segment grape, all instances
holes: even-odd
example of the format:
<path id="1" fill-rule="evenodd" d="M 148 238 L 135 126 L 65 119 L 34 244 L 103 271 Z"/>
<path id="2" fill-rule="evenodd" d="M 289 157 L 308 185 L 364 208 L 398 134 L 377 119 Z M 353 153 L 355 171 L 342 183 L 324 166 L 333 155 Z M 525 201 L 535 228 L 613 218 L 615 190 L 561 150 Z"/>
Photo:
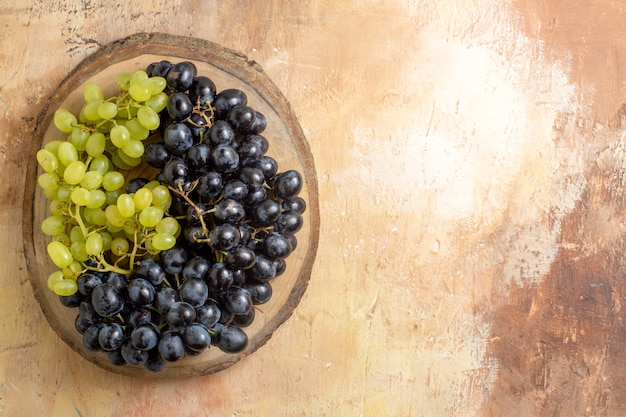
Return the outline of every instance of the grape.
<path id="1" fill-rule="evenodd" d="M 47 172 L 52 172 L 56 170 L 59 166 L 59 162 L 55 154 L 50 151 L 46 149 L 41 149 L 36 153 L 36 158 L 41 167 Z"/>
<path id="2" fill-rule="evenodd" d="M 180 156 L 186 153 L 193 145 L 193 137 L 191 131 L 187 125 L 183 123 L 173 123 L 168 125 L 164 132 L 164 143 L 168 150 L 170 152 L 175 155 Z"/>
<path id="3" fill-rule="evenodd" d="M 152 96 L 144 102 L 144 105 L 151 108 L 156 112 L 159 113 L 167 107 L 168 97 L 166 93 L 161 92 Z"/>
<path id="4" fill-rule="evenodd" d="M 121 189 L 123 186 L 125 181 L 124 176 L 119 172 L 115 171 L 111 171 L 104 174 L 102 184 L 104 189 L 108 191 L 113 191 Z"/>
<path id="5" fill-rule="evenodd" d="M 57 155 L 61 163 L 65 166 L 71 165 L 69 164 L 78 160 L 78 154 L 76 149 L 74 145 L 70 142 L 62 142 L 57 149 Z"/>
<path id="6" fill-rule="evenodd" d="M 99 105 L 97 109 L 98 116 L 103 119 L 112 119 L 116 116 L 118 111 L 116 103 L 106 101 L 102 101 Z"/>
<path id="7" fill-rule="evenodd" d="M 131 139 L 139 140 L 143 140 L 147 138 L 150 134 L 149 130 L 142 125 L 138 119 L 140 113 L 141 113 L 138 109 L 138 116 L 127 121 L 125 125 L 129 131 L 130 135 L 131 135 Z M 158 123 L 157 126 L 158 128 Z"/>
<path id="8" fill-rule="evenodd" d="M 83 262 L 87 260 L 89 256 L 86 251 L 86 246 L 84 241 L 78 241 L 71 243 L 70 249 L 72 257 L 77 260 L 81 262 Z"/>
<path id="9" fill-rule="evenodd" d="M 197 76 L 193 81 L 189 89 L 189 97 L 193 104 L 208 105 L 214 102 L 216 92 L 216 86 L 214 82 L 209 78 L 205 76 Z"/>
<path id="10" fill-rule="evenodd" d="M 99 99 L 88 103 L 83 107 L 82 112 L 86 121 L 91 122 L 95 122 L 100 120 L 100 116 L 98 112 L 99 107 L 103 102 L 103 100 Z"/>
<path id="11" fill-rule="evenodd" d="M 135 212 L 135 205 L 133 199 L 133 197 L 125 193 L 118 196 L 116 208 L 121 216 L 127 218 L 132 216 Z"/>
<path id="12" fill-rule="evenodd" d="M 108 323 L 103 326 L 98 334 L 98 340 L 101 347 L 106 351 L 110 351 L 120 349 L 125 339 L 124 329 L 122 327 L 119 323 Z"/>
<path id="13" fill-rule="evenodd" d="M 190 88 L 197 73 L 197 69 L 193 63 L 185 61 L 178 63 L 172 65 L 166 76 L 167 84 L 169 88 L 179 92 L 184 92 Z"/>
<path id="14" fill-rule="evenodd" d="M 145 148 L 143 158 L 147 164 L 155 168 L 163 168 L 171 158 L 171 154 L 167 148 L 163 143 L 155 142 L 148 144 Z"/>
<path id="15" fill-rule="evenodd" d="M 102 183 L 103 177 L 98 171 L 89 171 L 84 173 L 83 179 L 80 181 L 80 185 L 84 188 L 90 190 L 94 190 L 100 187 Z"/>
<path id="16" fill-rule="evenodd" d="M 118 75 L 116 79 L 116 83 L 121 90 L 127 91 L 129 87 L 131 76 L 132 75 L 128 72 L 123 72 L 119 74 Z"/>
<path id="17" fill-rule="evenodd" d="M 151 97 L 151 93 L 150 84 L 145 80 L 139 80 L 133 81 L 131 78 L 131 83 L 128 91 L 130 95 L 135 101 L 140 102 L 147 100 Z"/>
<path id="18" fill-rule="evenodd" d="M 160 251 L 169 249 L 173 247 L 176 243 L 176 238 L 172 235 L 165 233 L 156 233 L 152 238 L 152 244 L 155 249 Z"/>
<path id="19" fill-rule="evenodd" d="M 135 139 L 131 139 L 122 149 L 125 155 L 127 155 L 132 158 L 139 158 L 143 155 L 144 151 L 144 144 L 140 141 Z M 140 160 L 136 162 L 137 166 Z"/>
<path id="20" fill-rule="evenodd" d="M 77 285 L 75 281 L 70 279 L 64 279 L 54 283 L 53 290 L 57 295 L 62 296 L 70 296 L 77 292 Z"/>
<path id="21" fill-rule="evenodd" d="M 108 157 L 104 155 L 100 154 L 93 158 L 89 165 L 89 169 L 92 171 L 96 171 L 100 173 L 103 177 L 109 171 L 110 167 L 110 161 Z"/>
<path id="22" fill-rule="evenodd" d="M 116 204 L 112 205 L 108 205 L 105 210 L 106 217 L 108 222 L 115 226 L 121 227 L 126 223 L 127 217 L 121 214 Z"/>
<path id="23" fill-rule="evenodd" d="M 209 332 L 207 328 L 203 325 L 198 323 L 194 323 L 184 329 L 182 336 L 184 343 L 188 348 L 195 352 L 200 352 L 209 347 L 211 341 L 211 337 Z"/>
<path id="24" fill-rule="evenodd" d="M 83 94 L 85 102 L 87 103 L 98 100 L 103 100 L 104 96 L 103 92 L 101 88 L 98 84 L 92 82 L 88 82 L 83 88 Z"/>
<path id="25" fill-rule="evenodd" d="M 103 191 L 98 189 L 99 190 L 90 190 L 90 197 L 89 202 L 86 206 L 89 208 L 98 208 L 102 206 L 106 201 L 106 195 Z"/>
<path id="26" fill-rule="evenodd" d="M 75 185 L 82 181 L 85 174 L 87 168 L 85 164 L 81 161 L 72 161 L 66 168 L 64 172 L 64 179 L 68 184 Z"/>
<path id="27" fill-rule="evenodd" d="M 57 241 L 53 241 L 47 244 L 47 251 L 50 258 L 56 266 L 60 268 L 64 268 L 68 266 L 73 260 L 72 254 L 68 248 L 63 244 Z"/>
<path id="28" fill-rule="evenodd" d="M 133 329 L 130 336 L 131 343 L 133 347 L 140 350 L 147 351 L 152 349 L 157 346 L 159 339 L 159 333 L 155 325 L 151 323 L 146 323 L 148 324 L 143 324 Z"/>
<path id="29" fill-rule="evenodd" d="M 247 335 L 239 327 L 229 324 L 222 327 L 217 335 L 217 344 L 219 348 L 225 352 L 232 353 L 240 352 L 245 349 L 248 343 Z"/>
<path id="30" fill-rule="evenodd" d="M 229 110 L 226 116 L 226 120 L 233 128 L 237 132 L 241 134 L 247 134 L 252 133 L 252 127 L 256 120 L 256 113 L 254 109 L 248 106 L 242 105 L 236 105 Z"/>
<path id="31" fill-rule="evenodd" d="M 153 301 L 154 301 L 156 292 L 154 287 L 148 280 L 141 278 L 136 278 L 132 280 L 128 286 L 128 298 L 131 303 L 136 307 L 146 307 L 152 305 Z"/>
<path id="32" fill-rule="evenodd" d="M 215 99 L 213 104 L 215 109 L 215 118 L 219 120 L 223 120 L 226 116 L 229 110 L 233 107 L 237 105 L 247 105 L 247 95 L 242 91 L 238 89 L 226 89 L 218 93 Z"/>
<path id="33" fill-rule="evenodd" d="M 62 272 L 58 270 L 53 272 L 48 276 L 47 283 L 47 285 L 50 290 L 54 290 L 54 286 L 56 283 L 65 279 Z"/>
<path id="34" fill-rule="evenodd" d="M 173 236 L 177 234 L 180 230 L 180 226 L 176 219 L 172 217 L 163 217 L 155 227 L 155 231 L 158 233 L 168 234 Z"/>
<path id="35" fill-rule="evenodd" d="M 159 185 L 151 190 L 152 196 L 152 204 L 157 207 L 162 208 L 168 204 L 171 200 L 171 196 L 168 189 L 164 185 Z"/>
<path id="36" fill-rule="evenodd" d="M 153 196 L 152 192 L 146 188 L 141 188 L 136 191 L 132 197 L 134 205 L 135 211 L 141 211 L 146 208 L 150 206 L 152 202 Z"/>
<path id="37" fill-rule="evenodd" d="M 86 206 L 90 203 L 91 199 L 91 194 L 89 190 L 81 187 L 77 187 L 72 190 L 71 195 L 71 201 L 78 206 Z"/>
<path id="38" fill-rule="evenodd" d="M 137 110 L 137 119 L 141 126 L 148 130 L 155 130 L 159 127 L 160 123 L 160 119 L 158 113 L 152 107 L 148 106 L 143 106 Z"/>
<path id="39" fill-rule="evenodd" d="M 55 191 L 60 188 L 59 178 L 57 174 L 53 172 L 48 172 L 41 174 L 38 178 L 38 183 L 41 188 L 45 190 Z"/>
<path id="40" fill-rule="evenodd" d="M 77 122 L 76 117 L 72 113 L 65 109 L 60 109 L 55 111 L 53 121 L 56 127 L 61 131 L 68 134 L 72 131 L 74 126 Z"/>
<path id="41" fill-rule="evenodd" d="M 92 233 L 86 238 L 85 243 L 85 249 L 88 255 L 98 255 L 102 252 L 103 248 L 103 241 L 101 235 L 98 233 Z"/>
<path id="42" fill-rule="evenodd" d="M 139 221 L 141 225 L 152 228 L 156 226 L 160 222 L 163 217 L 164 212 L 161 208 L 153 206 L 149 206 L 142 210 L 139 215 Z"/>
<path id="43" fill-rule="evenodd" d="M 290 170 L 283 173 L 279 174 L 274 182 L 274 190 L 275 194 L 283 199 L 291 199 L 297 196 L 302 188 L 302 178 L 298 171 Z"/>
<path id="44" fill-rule="evenodd" d="M 124 125 L 119 125 L 110 130 L 110 137 L 111 141 L 115 146 L 119 148 L 123 148 L 130 141 L 131 137 L 129 130 Z"/>

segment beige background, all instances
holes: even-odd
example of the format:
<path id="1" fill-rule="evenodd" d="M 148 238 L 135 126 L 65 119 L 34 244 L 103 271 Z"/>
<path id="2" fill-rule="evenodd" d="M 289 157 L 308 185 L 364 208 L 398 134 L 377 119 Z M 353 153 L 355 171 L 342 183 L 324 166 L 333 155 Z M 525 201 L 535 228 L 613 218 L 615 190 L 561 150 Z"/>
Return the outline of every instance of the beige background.
<path id="1" fill-rule="evenodd" d="M 3 181 L 0 228 L 0 416 L 410 416 L 622 416 L 626 413 L 624 277 L 624 158 L 625 2 L 604 0 L 567 2 L 557 0 L 291 1 L 104 1 L 99 2 L 0 0 L 0 177 Z M 294 314 L 259 351 L 222 373 L 179 381 L 142 381 L 109 373 L 83 360 L 65 345 L 48 326 L 32 294 L 22 246 L 21 211 L 28 149 L 35 120 L 53 90 L 74 66 L 100 46 L 134 33 L 153 31 L 204 38 L 241 52 L 259 63 L 292 104 L 310 144 L 318 171 L 321 221 L 319 249 L 308 290 Z"/>

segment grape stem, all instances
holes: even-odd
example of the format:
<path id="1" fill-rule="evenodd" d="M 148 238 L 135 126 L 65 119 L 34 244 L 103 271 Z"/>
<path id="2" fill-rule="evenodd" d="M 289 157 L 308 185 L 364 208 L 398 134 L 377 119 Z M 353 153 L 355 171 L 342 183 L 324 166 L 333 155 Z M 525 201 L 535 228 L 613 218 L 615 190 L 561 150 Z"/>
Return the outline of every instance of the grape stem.
<path id="1" fill-rule="evenodd" d="M 182 184 L 178 183 L 178 189 L 168 185 L 168 187 L 171 191 L 184 198 L 187 203 L 192 207 L 193 207 L 197 214 L 199 219 L 202 230 L 206 239 L 202 239 L 202 241 L 206 241 L 210 246 L 209 231 L 203 217 L 204 214 L 211 212 L 212 211 L 204 211 L 199 208 L 193 201 L 193 200 L 188 197 L 187 193 L 184 192 L 182 188 Z M 191 189 L 195 188 L 195 184 L 192 185 Z"/>

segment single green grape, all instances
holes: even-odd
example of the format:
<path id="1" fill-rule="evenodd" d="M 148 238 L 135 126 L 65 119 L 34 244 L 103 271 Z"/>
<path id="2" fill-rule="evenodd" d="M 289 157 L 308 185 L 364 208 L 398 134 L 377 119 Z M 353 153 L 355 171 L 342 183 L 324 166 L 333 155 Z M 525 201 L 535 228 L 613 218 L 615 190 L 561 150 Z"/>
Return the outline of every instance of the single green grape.
<path id="1" fill-rule="evenodd" d="M 153 95 L 147 100 L 143 104 L 151 108 L 156 112 L 159 113 L 167 107 L 168 97 L 167 93 L 162 92 L 157 94 Z"/>
<path id="2" fill-rule="evenodd" d="M 77 282 L 71 279 L 64 279 L 55 283 L 54 284 L 53 289 L 54 293 L 60 296 L 70 296 L 76 293 L 78 286 Z"/>
<path id="3" fill-rule="evenodd" d="M 84 162 L 80 161 L 72 161 L 66 168 L 64 172 L 64 179 L 68 184 L 75 185 L 80 183 L 83 179 L 87 168 Z"/>
<path id="4" fill-rule="evenodd" d="M 110 139 L 113 144 L 118 148 L 122 148 L 131 140 L 130 133 L 127 127 L 122 125 L 118 125 L 111 129 L 110 134 Z"/>
<path id="5" fill-rule="evenodd" d="M 93 132 L 89 137 L 86 142 L 85 146 L 85 150 L 89 156 L 96 157 L 102 155 L 105 149 L 106 142 L 106 138 L 104 134 L 100 132 Z"/>
<path id="6" fill-rule="evenodd" d="M 99 99 L 91 102 L 87 103 L 83 106 L 82 112 L 87 122 L 98 122 L 101 118 L 98 111 L 99 107 L 104 101 Z"/>
<path id="7" fill-rule="evenodd" d="M 86 206 L 90 203 L 91 199 L 91 195 L 90 190 L 82 187 L 75 187 L 71 193 L 71 201 L 78 206 L 82 207 Z"/>
<path id="8" fill-rule="evenodd" d="M 58 282 L 64 279 L 64 276 L 62 271 L 58 270 L 53 272 L 48 276 L 47 283 L 47 285 L 50 290 L 54 290 L 54 285 Z"/>
<path id="9" fill-rule="evenodd" d="M 85 247 L 87 254 L 93 256 L 98 255 L 102 252 L 103 248 L 103 241 L 101 235 L 98 233 L 91 233 L 87 238 L 85 242 Z"/>
<path id="10" fill-rule="evenodd" d="M 151 205 L 152 201 L 152 193 L 149 189 L 142 187 L 134 193 L 133 198 L 134 205 L 136 210 L 140 211 Z"/>
<path id="11" fill-rule="evenodd" d="M 62 202 L 67 203 L 71 202 L 71 193 L 73 189 L 74 188 L 67 185 L 63 185 L 58 188 L 57 193 L 57 199 Z"/>
<path id="12" fill-rule="evenodd" d="M 84 174 L 83 178 L 80 183 L 81 186 L 89 190 L 94 190 L 98 188 L 102 185 L 103 176 L 97 171 L 89 171 Z"/>
<path id="13" fill-rule="evenodd" d="M 124 184 L 125 180 L 123 174 L 119 172 L 115 171 L 110 171 L 104 174 L 102 183 L 103 187 L 106 191 L 114 191 L 120 189 Z"/>
<path id="14" fill-rule="evenodd" d="M 139 140 L 131 139 L 127 145 L 122 148 L 124 154 L 131 158 L 139 159 L 141 163 L 141 157 L 144 152 L 144 147 L 143 143 Z"/>
<path id="15" fill-rule="evenodd" d="M 98 107 L 97 111 L 100 118 L 103 119 L 112 119 L 116 117 L 118 110 L 117 106 L 115 103 L 108 101 L 103 101 Z"/>
<path id="16" fill-rule="evenodd" d="M 161 251 L 167 250 L 172 248 L 176 243 L 176 239 L 174 236 L 164 233 L 156 233 L 152 238 L 152 245 L 154 249 Z"/>
<path id="17" fill-rule="evenodd" d="M 59 190 L 60 186 L 59 178 L 57 174 L 53 172 L 48 172 L 41 174 L 38 178 L 38 183 L 40 187 L 44 190 L 51 190 L 51 191 Z"/>
<path id="18" fill-rule="evenodd" d="M 103 154 L 94 157 L 89 165 L 89 169 L 95 171 L 99 172 L 101 175 L 105 176 L 109 171 L 111 167 L 111 163 L 108 157 Z"/>
<path id="19" fill-rule="evenodd" d="M 158 233 L 162 233 L 172 235 L 174 236 L 179 232 L 180 226 L 178 222 L 175 218 L 171 217 L 163 217 L 155 227 L 155 231 Z"/>
<path id="20" fill-rule="evenodd" d="M 151 206 L 142 210 L 139 215 L 139 223 L 145 227 L 152 228 L 156 226 L 160 221 L 163 218 L 164 212 L 162 208 Z"/>
<path id="21" fill-rule="evenodd" d="M 85 237 L 82 230 L 79 226 L 75 226 L 71 228 L 70 233 L 70 238 L 71 242 L 84 242 L 85 238 Z"/>
<path id="22" fill-rule="evenodd" d="M 160 118 L 158 114 L 152 107 L 146 106 L 141 106 L 137 111 L 137 118 L 140 124 L 144 127 L 149 130 L 155 130 L 159 128 L 160 122 Z"/>
<path id="23" fill-rule="evenodd" d="M 55 236 L 59 235 L 65 231 L 65 225 L 64 218 L 59 215 L 53 215 L 44 219 L 41 224 L 41 229 L 43 233 L 49 236 Z"/>
<path id="24" fill-rule="evenodd" d="M 130 169 L 137 166 L 141 164 L 142 160 L 141 156 L 137 157 L 131 157 L 124 151 L 125 147 L 118 150 L 115 156 L 120 160 L 117 163 L 121 162 L 121 166 L 126 166 L 125 170 L 126 169 Z M 142 146 L 143 149 L 143 145 Z"/>
<path id="25" fill-rule="evenodd" d="M 139 81 L 131 82 L 129 89 L 129 93 L 132 99 L 138 102 L 143 102 L 149 99 L 152 95 L 150 89 L 149 83 L 145 80 L 141 80 Z"/>
<path id="26" fill-rule="evenodd" d="M 60 268 L 65 268 L 74 260 L 72 255 L 70 251 L 67 246 L 62 243 L 58 241 L 50 241 L 47 246 L 47 252 L 49 257 L 56 266 Z"/>
<path id="27" fill-rule="evenodd" d="M 152 95 L 155 95 L 159 93 L 163 92 L 167 85 L 167 82 L 165 78 L 157 76 L 149 77 L 147 81 L 150 87 L 150 91 Z"/>
<path id="28" fill-rule="evenodd" d="M 90 201 L 87 205 L 87 208 L 93 209 L 100 208 L 106 201 L 106 196 L 105 192 L 99 189 L 95 189 L 97 190 L 90 190 L 91 198 L 90 196 Z"/>
<path id="29" fill-rule="evenodd" d="M 115 226 L 122 227 L 128 218 L 124 216 L 120 213 L 116 204 L 106 206 L 105 211 L 106 217 L 108 222 Z"/>
<path id="30" fill-rule="evenodd" d="M 117 256 L 120 256 L 124 254 L 129 252 L 130 248 L 130 246 L 129 241 L 125 238 L 119 237 L 112 239 L 111 246 L 111 253 Z"/>
<path id="31" fill-rule="evenodd" d="M 165 210 L 167 209 L 166 204 L 167 206 L 168 201 L 171 201 L 171 196 L 166 186 L 162 185 L 158 185 L 152 189 L 153 198 L 152 199 L 152 204 Z"/>
<path id="32" fill-rule="evenodd" d="M 149 77 L 146 71 L 142 70 L 136 70 L 136 71 L 132 73 L 129 80 L 130 84 L 147 81 Z"/>
<path id="33" fill-rule="evenodd" d="M 125 125 L 129 131 L 132 139 L 139 140 L 145 140 L 149 135 L 149 130 L 144 127 L 139 121 L 137 116 L 127 121 Z M 139 116 L 139 110 L 138 113 Z"/>
<path id="34" fill-rule="evenodd" d="M 111 243 L 112 245 L 113 238 L 110 233 L 103 231 L 100 234 L 103 244 L 103 251 L 109 251 L 111 248 Z"/>
<path id="35" fill-rule="evenodd" d="M 89 256 L 86 251 L 86 246 L 84 241 L 80 241 L 76 242 L 71 243 L 71 254 L 73 258 L 81 262 L 84 262 L 88 260 Z"/>
<path id="36" fill-rule="evenodd" d="M 122 193 L 124 194 L 119 195 L 117 201 L 117 208 L 120 215 L 126 218 L 132 217 L 135 213 L 135 205 L 132 196 L 126 193 Z"/>
<path id="37" fill-rule="evenodd" d="M 84 130 L 79 127 L 75 127 L 72 131 L 67 140 L 72 143 L 77 150 L 81 152 L 86 150 L 86 143 L 90 135 L 88 131 Z"/>
<path id="38" fill-rule="evenodd" d="M 52 199 L 50 202 L 49 207 L 51 214 L 57 216 L 63 216 L 64 214 L 64 210 L 66 209 L 67 205 L 67 204 L 57 199 Z"/>
<path id="39" fill-rule="evenodd" d="M 59 161 L 54 153 L 46 149 L 41 149 L 36 153 L 36 158 L 41 167 L 47 172 L 52 172 L 56 170 L 59 165 Z"/>
<path id="40" fill-rule="evenodd" d="M 104 99 L 104 94 L 101 88 L 98 84 L 93 82 L 88 82 L 83 88 L 83 92 L 84 102 L 89 103 L 95 101 Z"/>
<path id="41" fill-rule="evenodd" d="M 74 126 L 77 122 L 76 117 L 72 113 L 65 109 L 59 109 L 54 112 L 53 121 L 54 125 L 62 132 L 67 134 L 71 133 Z"/>
<path id="42" fill-rule="evenodd" d="M 72 163 L 78 160 L 78 153 L 76 147 L 70 142 L 64 141 L 58 145 L 57 152 L 57 156 L 60 162 L 66 167 Z"/>

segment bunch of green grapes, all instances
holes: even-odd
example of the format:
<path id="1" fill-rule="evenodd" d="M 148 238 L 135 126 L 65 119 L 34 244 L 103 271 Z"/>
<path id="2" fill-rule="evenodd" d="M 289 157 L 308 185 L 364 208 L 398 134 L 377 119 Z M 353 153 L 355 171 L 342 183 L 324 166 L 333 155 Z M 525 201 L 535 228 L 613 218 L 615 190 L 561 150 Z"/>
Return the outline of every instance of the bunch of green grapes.
<path id="1" fill-rule="evenodd" d="M 163 77 L 149 77 L 145 71 L 119 74 L 116 82 L 120 90 L 118 95 L 106 98 L 101 87 L 95 83 L 87 83 L 83 89 L 84 103 L 78 116 L 65 109 L 58 109 L 54 115 L 54 126 L 68 136 L 65 140 L 54 140 L 47 143 L 37 153 L 36 158 L 44 172 L 38 178 L 38 182 L 50 204 L 50 214 L 41 224 L 42 232 L 53 238 L 46 248 L 50 259 L 60 269 L 49 275 L 48 285 L 57 295 L 73 295 L 78 289 L 76 278 L 87 270 L 111 271 L 130 276 L 138 258 L 172 248 L 180 231 L 179 222 L 165 214 L 172 201 L 169 190 L 157 181 L 135 183 L 131 188 L 122 172 L 140 164 L 144 149 L 143 141 L 160 125 L 159 113 L 167 106 L 166 81 Z"/>

